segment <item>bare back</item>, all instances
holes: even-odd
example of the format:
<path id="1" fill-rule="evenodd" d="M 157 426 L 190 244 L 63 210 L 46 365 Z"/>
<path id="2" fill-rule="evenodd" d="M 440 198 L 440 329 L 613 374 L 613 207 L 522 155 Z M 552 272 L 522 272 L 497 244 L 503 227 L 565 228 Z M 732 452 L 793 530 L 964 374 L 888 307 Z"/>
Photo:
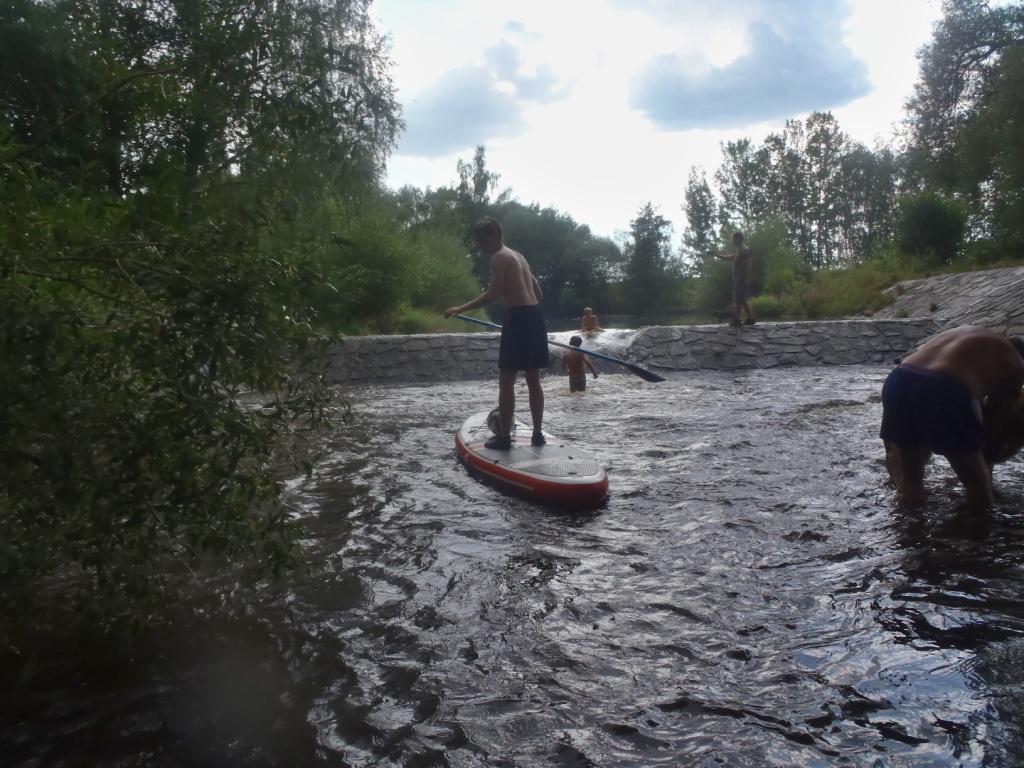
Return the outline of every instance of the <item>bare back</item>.
<path id="1" fill-rule="evenodd" d="M 532 306 L 540 303 L 539 287 L 525 258 L 519 253 L 503 245 L 491 258 L 492 281 L 497 290 L 498 298 L 506 307 L 525 306 Z"/>
<path id="2" fill-rule="evenodd" d="M 993 395 L 998 398 L 1011 397 L 1019 391 L 1024 381 L 1024 360 L 1007 338 L 986 328 L 975 326 L 965 326 L 940 333 L 929 340 L 902 361 L 907 364 L 927 370 L 943 373 L 962 382 L 977 400 Z"/>
<path id="3" fill-rule="evenodd" d="M 564 366 L 570 376 L 575 377 L 585 376 L 586 372 L 584 368 L 585 360 L 584 355 L 578 351 L 567 351 L 564 355 L 563 360 Z"/>

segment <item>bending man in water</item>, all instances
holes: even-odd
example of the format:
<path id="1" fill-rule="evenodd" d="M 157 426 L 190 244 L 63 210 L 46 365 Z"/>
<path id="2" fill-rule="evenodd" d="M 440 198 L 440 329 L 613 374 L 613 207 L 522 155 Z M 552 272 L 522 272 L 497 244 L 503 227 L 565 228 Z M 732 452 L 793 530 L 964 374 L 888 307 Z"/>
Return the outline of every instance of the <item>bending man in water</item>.
<path id="1" fill-rule="evenodd" d="M 514 386 L 518 370 L 525 370 L 533 427 L 531 446 L 545 445 L 542 427 L 544 396 L 540 379 L 540 369 L 548 367 L 549 357 L 546 327 L 540 305 L 543 293 L 524 256 L 503 244 L 503 233 L 500 223 L 489 217 L 476 224 L 474 232 L 477 245 L 481 252 L 490 256 L 491 279 L 487 290 L 475 299 L 463 305 L 446 309 L 445 317 L 475 309 L 497 300 L 506 307 L 499 353 L 499 408 L 500 432 L 485 444 L 489 448 L 508 451 L 511 447 L 511 433 L 515 402 Z"/>
<path id="2" fill-rule="evenodd" d="M 944 455 L 964 486 L 969 506 L 978 509 L 989 508 L 993 501 L 991 465 L 1009 459 L 1024 443 L 1024 415 L 1020 393 L 1024 378 L 1024 343 L 981 327 L 965 326 L 937 334 L 908 356 L 888 376 L 882 390 L 883 415 L 880 433 L 886 452 L 886 464 L 897 489 L 897 500 L 912 506 L 925 503 L 924 470 L 932 452 Z"/>

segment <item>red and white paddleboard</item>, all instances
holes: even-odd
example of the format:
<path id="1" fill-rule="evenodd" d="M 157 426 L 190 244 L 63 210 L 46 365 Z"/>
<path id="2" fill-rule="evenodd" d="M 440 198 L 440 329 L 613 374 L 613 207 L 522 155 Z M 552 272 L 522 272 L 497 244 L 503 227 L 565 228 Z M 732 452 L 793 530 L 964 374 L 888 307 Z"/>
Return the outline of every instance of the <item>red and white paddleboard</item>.
<path id="1" fill-rule="evenodd" d="M 487 425 L 488 412 L 480 412 L 469 417 L 456 434 L 456 447 L 459 456 L 467 466 L 505 489 L 539 501 L 566 507 L 585 508 L 595 506 L 607 496 L 609 483 L 606 471 L 600 463 L 577 448 L 545 432 L 546 446 L 536 447 L 530 445 L 531 429 L 517 422 L 518 441 L 514 436 L 511 450 L 490 450 L 483 445 L 494 435 Z"/>

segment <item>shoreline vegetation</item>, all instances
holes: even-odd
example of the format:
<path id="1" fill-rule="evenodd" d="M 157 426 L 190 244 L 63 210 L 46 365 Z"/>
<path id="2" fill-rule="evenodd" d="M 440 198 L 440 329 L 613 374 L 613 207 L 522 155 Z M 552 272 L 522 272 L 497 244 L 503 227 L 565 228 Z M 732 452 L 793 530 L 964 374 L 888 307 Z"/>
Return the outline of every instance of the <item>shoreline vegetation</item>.
<path id="1" fill-rule="evenodd" d="M 278 466 L 312 473 L 316 455 L 290 455 L 285 447 L 337 424 L 344 407 L 323 376 L 323 349 L 342 334 L 456 329 L 439 314 L 487 283 L 487 264 L 470 254 L 471 226 L 485 215 L 501 219 L 510 245 L 526 253 L 542 286 L 549 318 L 578 317 L 588 304 L 601 315 L 713 318 L 731 303 L 731 267 L 717 258 L 738 229 L 754 255 L 753 310 L 763 319 L 841 317 L 881 308 L 884 287 L 914 276 L 1024 262 L 1024 4 L 946 0 L 932 39 L 920 52 L 920 76 L 898 144 L 869 148 L 850 139 L 827 111 L 793 119 L 767 137 L 723 142 L 721 164 L 710 174 L 698 167 L 678 183 L 687 227 L 679 234 L 650 203 L 642 206 L 619 239 L 604 238 L 557 209 L 521 203 L 488 165 L 484 146 L 457 163 L 450 186 L 390 190 L 384 183 L 385 165 L 403 127 L 386 39 L 375 26 L 367 4 L 336 0 L 189 4 L 10 0 L 0 13 L 0 340 L 6 361 L 0 370 L 0 654 L 20 660 L 45 637 L 48 647 L 145 631 L 205 587 L 222 606 L 236 593 L 215 584 L 269 584 L 301 563 L 298 529 L 283 499 Z M 243 392 L 266 392 L 271 406 L 254 410 L 239 405 Z"/>
<path id="2" fill-rule="evenodd" d="M 755 314 L 760 319 L 783 321 L 846 319 L 870 315 L 892 304 L 898 294 L 888 290 L 899 283 L 936 276 L 1023 266 L 1022 259 L 1002 259 L 981 265 L 965 261 L 936 268 L 908 261 L 887 267 L 881 264 L 870 264 L 818 274 L 799 289 L 785 296 L 759 295 L 751 299 Z M 390 335 L 428 333 L 492 333 L 487 329 L 440 317 L 431 312 L 417 311 L 372 328 L 356 325 L 345 331 L 343 335 Z M 634 329 L 644 325 L 682 325 L 721 324 L 728 311 L 727 303 L 721 310 L 702 313 L 694 312 L 655 317 L 602 314 L 608 329 Z M 558 316 L 549 318 L 550 333 L 578 330 L 578 316 Z M 472 314 L 486 320 L 479 312 Z"/>

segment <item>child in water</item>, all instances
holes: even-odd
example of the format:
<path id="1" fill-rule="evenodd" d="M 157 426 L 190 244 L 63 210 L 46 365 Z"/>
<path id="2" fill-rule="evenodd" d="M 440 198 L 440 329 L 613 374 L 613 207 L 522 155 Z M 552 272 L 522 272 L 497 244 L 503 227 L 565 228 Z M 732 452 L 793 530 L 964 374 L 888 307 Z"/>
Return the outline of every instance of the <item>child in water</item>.
<path id="1" fill-rule="evenodd" d="M 598 378 L 598 373 L 587 357 L 581 352 L 575 349 L 565 352 L 563 359 L 563 366 L 569 375 L 570 392 L 582 392 L 586 390 L 586 372 L 585 368 L 590 370 L 595 380 Z M 570 340 L 571 347 L 579 347 L 582 342 L 581 336 L 573 336 Z"/>

